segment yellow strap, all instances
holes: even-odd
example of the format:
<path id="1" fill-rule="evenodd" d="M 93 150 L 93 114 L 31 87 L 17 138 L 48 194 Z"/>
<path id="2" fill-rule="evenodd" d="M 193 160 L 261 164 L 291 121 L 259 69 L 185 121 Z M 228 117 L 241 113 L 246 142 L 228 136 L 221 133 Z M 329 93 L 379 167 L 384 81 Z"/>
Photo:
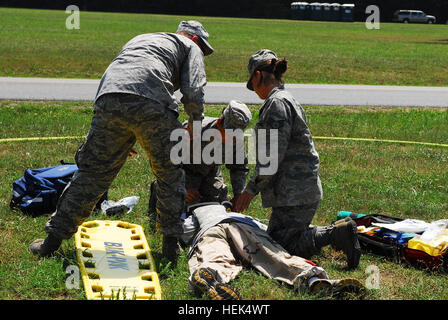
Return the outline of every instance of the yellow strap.
<path id="1" fill-rule="evenodd" d="M 57 140 L 64 140 L 79 139 L 83 139 L 86 137 L 84 136 L 66 136 L 64 137 L 34 137 L 14 138 L 10 138 L 0 139 L 0 143 L 13 142 L 17 142 L 36 141 Z"/>
<path id="2" fill-rule="evenodd" d="M 313 139 L 330 140 L 336 140 L 351 141 L 380 142 L 391 143 L 408 144 L 425 145 L 429 146 L 444 147 L 448 147 L 448 144 L 431 143 L 427 142 L 410 141 L 392 140 L 377 139 L 365 138 L 358 138 L 336 137 L 326 137 L 314 136 Z"/>

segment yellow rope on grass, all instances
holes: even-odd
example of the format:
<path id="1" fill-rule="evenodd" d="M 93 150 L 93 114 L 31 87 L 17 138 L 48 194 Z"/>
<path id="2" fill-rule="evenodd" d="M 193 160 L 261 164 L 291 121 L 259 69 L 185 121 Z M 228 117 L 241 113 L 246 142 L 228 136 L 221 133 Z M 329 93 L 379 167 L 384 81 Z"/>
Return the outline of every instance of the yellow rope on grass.
<path id="1" fill-rule="evenodd" d="M 66 136 L 64 137 L 34 137 L 14 138 L 10 138 L 0 139 L 0 143 L 15 142 L 37 141 L 56 140 L 64 140 L 81 139 L 85 139 L 85 136 Z"/>
<path id="2" fill-rule="evenodd" d="M 371 142 L 381 142 L 390 143 L 407 144 L 424 145 L 428 146 L 443 147 L 448 147 L 448 144 L 433 143 L 425 142 L 412 141 L 392 140 L 379 139 L 365 138 L 358 138 L 336 137 L 326 137 L 314 136 L 313 139 L 332 140 L 354 141 Z"/>

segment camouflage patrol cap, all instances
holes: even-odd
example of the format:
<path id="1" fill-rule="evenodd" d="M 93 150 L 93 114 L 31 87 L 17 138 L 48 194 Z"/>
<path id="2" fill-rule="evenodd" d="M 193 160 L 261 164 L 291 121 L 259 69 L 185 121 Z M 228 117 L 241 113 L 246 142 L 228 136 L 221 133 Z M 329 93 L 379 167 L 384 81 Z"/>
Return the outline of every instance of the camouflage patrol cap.
<path id="1" fill-rule="evenodd" d="M 256 69 L 262 65 L 266 64 L 272 59 L 277 59 L 277 55 L 272 51 L 268 49 L 263 49 L 258 51 L 250 57 L 248 65 L 248 69 L 249 73 L 250 76 L 246 86 L 249 90 L 253 91 L 254 90 L 251 82 L 252 80 L 253 74 Z"/>
<path id="2" fill-rule="evenodd" d="M 198 21 L 191 20 L 189 21 L 181 21 L 178 27 L 177 32 L 184 31 L 198 36 L 204 45 L 204 55 L 208 55 L 213 54 L 214 50 L 208 42 L 209 36 L 208 32 L 205 29 Z"/>
<path id="3" fill-rule="evenodd" d="M 222 115 L 224 128 L 227 129 L 245 129 L 248 125 L 252 119 L 252 115 L 246 104 L 235 100 L 231 100 L 228 105 L 223 111 Z"/>

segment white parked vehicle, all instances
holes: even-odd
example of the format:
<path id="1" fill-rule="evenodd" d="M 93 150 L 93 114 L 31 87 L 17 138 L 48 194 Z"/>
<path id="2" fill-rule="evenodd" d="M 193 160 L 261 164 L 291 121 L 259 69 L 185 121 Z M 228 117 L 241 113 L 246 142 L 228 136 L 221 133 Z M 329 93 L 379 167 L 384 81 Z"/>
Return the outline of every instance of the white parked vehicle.
<path id="1" fill-rule="evenodd" d="M 415 10 L 397 10 L 394 14 L 393 21 L 407 23 L 425 23 L 432 24 L 436 22 L 436 20 L 435 16 L 430 15 L 426 15 L 423 11 Z"/>

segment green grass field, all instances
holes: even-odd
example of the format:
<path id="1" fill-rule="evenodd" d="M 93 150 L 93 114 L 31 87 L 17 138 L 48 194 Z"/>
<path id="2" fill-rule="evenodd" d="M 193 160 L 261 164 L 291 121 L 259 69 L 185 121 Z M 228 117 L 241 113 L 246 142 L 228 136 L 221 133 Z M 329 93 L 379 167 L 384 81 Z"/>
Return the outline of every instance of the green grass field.
<path id="1" fill-rule="evenodd" d="M 397 85 L 446 86 L 448 82 L 448 56 L 446 52 L 448 41 L 448 25 L 427 25 L 382 23 L 380 30 L 368 30 L 363 23 L 343 23 L 255 19 L 174 16 L 166 15 L 81 12 L 79 30 L 67 30 L 64 23 L 68 15 L 63 11 L 0 8 L 0 76 L 84 78 L 100 78 L 105 69 L 127 41 L 139 34 L 153 32 L 175 32 L 179 21 L 186 19 L 196 19 L 203 23 L 210 34 L 210 42 L 217 51 L 206 59 L 206 70 L 209 81 L 243 82 L 247 80 L 247 62 L 250 55 L 262 48 L 272 49 L 289 60 L 289 69 L 284 78 L 289 83 L 364 84 Z"/>
<path id="2" fill-rule="evenodd" d="M 448 148 L 390 143 L 339 141 L 316 139 L 315 143 L 321 159 L 320 173 L 323 185 L 324 197 L 314 220 L 314 224 L 328 224 L 335 219 L 339 209 L 365 213 L 379 213 L 404 218 L 412 218 L 430 221 L 448 217 Z M 77 264 L 73 239 L 65 242 L 55 258 L 38 259 L 27 250 L 33 239 L 46 235 L 43 230 L 48 217 L 31 218 L 9 210 L 8 204 L 12 193 L 12 182 L 23 175 L 25 169 L 56 165 L 61 159 L 71 162 L 82 138 L 64 141 L 0 142 L 0 299 L 85 299 L 83 289 L 66 289 L 66 266 Z M 315 137 L 343 137 L 376 138 L 441 143 L 448 142 L 447 109 L 384 108 L 304 106 L 311 131 Z M 431 272 L 368 254 L 362 255 L 359 269 L 349 272 L 344 269 L 345 263 L 343 255 L 326 247 L 322 254 L 312 259 L 325 268 L 331 277 L 355 277 L 364 281 L 368 279 L 367 266 L 374 265 L 380 269 L 380 290 L 369 290 L 365 299 L 395 300 L 404 299 L 416 300 L 447 299 L 446 273 Z M 134 195 L 141 196 L 140 201 L 130 214 L 115 218 L 142 225 L 158 266 L 164 299 L 200 299 L 189 292 L 187 283 L 188 271 L 186 252 L 182 252 L 178 266 L 172 270 L 161 256 L 161 236 L 155 233 L 153 224 L 146 215 L 149 192 L 149 184 L 154 178 L 143 150 L 137 145 L 138 154 L 128 160 L 109 191 L 109 199 L 115 200 Z M 78 102 L 44 102 L 0 101 L 0 139 L 20 137 L 85 136 L 88 131 L 93 110 L 89 104 Z M 322 299 L 302 292 L 296 292 L 287 286 L 266 278 L 249 267 L 232 283 L 242 291 L 244 299 L 292 300 L 297 299 Z M 261 199 L 256 197 L 247 214 L 262 218 L 269 218 L 270 210 L 261 207 Z M 218 116 L 222 107 L 209 105 L 205 115 Z M 250 106 L 254 116 L 254 124 L 259 106 Z M 106 218 L 97 212 L 89 220 Z M 224 169 L 225 181 L 229 183 L 228 171 Z M 182 112 L 181 121 L 187 117 Z"/>

